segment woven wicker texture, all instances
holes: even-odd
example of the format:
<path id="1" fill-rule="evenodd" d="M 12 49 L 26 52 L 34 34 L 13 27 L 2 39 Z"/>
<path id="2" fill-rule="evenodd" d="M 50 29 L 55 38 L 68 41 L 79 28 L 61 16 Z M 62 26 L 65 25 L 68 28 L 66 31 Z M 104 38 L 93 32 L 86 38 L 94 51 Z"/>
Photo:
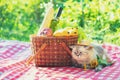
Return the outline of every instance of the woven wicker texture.
<path id="1" fill-rule="evenodd" d="M 77 36 L 65 37 L 46 37 L 32 36 L 31 38 L 33 53 L 36 54 L 35 57 L 35 62 L 36 66 L 47 66 L 45 67 L 49 66 L 53 66 L 51 67 L 58 66 L 70 66 L 72 64 L 71 59 L 70 51 L 69 50 L 68 46 L 78 43 L 77 42 L 78 37 Z"/>

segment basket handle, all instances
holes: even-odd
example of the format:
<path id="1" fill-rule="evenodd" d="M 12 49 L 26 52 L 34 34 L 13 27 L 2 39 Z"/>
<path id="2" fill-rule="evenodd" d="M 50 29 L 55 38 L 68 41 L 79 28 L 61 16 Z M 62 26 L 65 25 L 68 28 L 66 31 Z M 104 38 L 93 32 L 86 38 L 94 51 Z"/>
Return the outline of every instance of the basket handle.
<path id="1" fill-rule="evenodd" d="M 39 54 L 47 45 L 48 44 L 44 43 L 35 54 L 30 56 L 26 61 L 26 65 L 29 65 L 31 61 L 32 62 L 35 58 L 35 56 Z"/>
<path id="2" fill-rule="evenodd" d="M 70 56 L 72 56 L 72 54 L 70 53 L 72 53 L 65 43 L 63 42 L 59 43 L 61 44 L 63 48 L 67 51 Z"/>

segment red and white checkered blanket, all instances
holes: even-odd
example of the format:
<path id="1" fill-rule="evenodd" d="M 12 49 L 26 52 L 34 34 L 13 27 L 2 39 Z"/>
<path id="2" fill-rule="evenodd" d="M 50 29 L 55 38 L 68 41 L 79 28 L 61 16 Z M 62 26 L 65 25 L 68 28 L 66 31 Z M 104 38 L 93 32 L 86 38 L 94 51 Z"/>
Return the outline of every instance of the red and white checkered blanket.
<path id="1" fill-rule="evenodd" d="M 70 67 L 39 67 L 37 68 L 33 65 L 35 64 L 29 64 L 31 65 L 26 67 L 24 64 L 25 64 L 25 60 L 32 54 L 31 51 L 30 44 L 25 42 L 5 40 L 0 40 L 0 80 L 120 80 L 120 47 L 115 45 L 107 44 L 103 44 L 103 48 L 104 47 L 115 62 L 112 66 L 105 67 L 102 71 L 96 72 L 93 70 L 86 70 L 86 71 L 80 68 Z"/>

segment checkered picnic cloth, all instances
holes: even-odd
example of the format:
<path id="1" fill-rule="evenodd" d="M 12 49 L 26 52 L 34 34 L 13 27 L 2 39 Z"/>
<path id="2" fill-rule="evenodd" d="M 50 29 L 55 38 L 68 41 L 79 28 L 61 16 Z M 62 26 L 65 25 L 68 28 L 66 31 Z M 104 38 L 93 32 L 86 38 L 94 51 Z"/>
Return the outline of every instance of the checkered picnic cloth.
<path id="1" fill-rule="evenodd" d="M 69 67 L 35 67 L 34 64 L 30 64 L 30 66 L 26 66 L 24 65 L 27 58 L 32 54 L 30 46 L 30 43 L 17 41 L 4 40 L 0 40 L 0 80 L 120 80 L 120 47 L 115 45 L 107 44 L 102 44 L 102 45 L 107 51 L 109 56 L 110 55 L 113 61 L 114 59 L 115 63 L 111 66 L 109 66 L 102 69 L 102 71 L 96 72 L 93 70 L 89 70 L 91 69 L 86 70 L 86 71 L 81 68 Z"/>

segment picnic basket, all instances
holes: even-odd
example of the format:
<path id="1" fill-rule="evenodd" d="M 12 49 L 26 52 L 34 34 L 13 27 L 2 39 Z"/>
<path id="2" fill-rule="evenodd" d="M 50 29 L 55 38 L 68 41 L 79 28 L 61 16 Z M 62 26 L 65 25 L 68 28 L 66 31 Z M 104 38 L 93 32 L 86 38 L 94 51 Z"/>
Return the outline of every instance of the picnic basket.
<path id="1" fill-rule="evenodd" d="M 35 64 L 37 67 L 41 66 L 39 67 L 43 67 L 47 66 L 45 67 L 52 66 L 50 67 L 61 66 L 70 66 L 72 65 L 71 56 L 71 52 L 68 46 L 73 45 L 77 43 L 78 36 L 74 36 L 62 37 L 43 37 L 37 36 L 33 35 L 35 36 L 31 36 L 31 40 L 32 44 L 31 43 L 33 54 L 34 52 L 35 58 Z"/>

